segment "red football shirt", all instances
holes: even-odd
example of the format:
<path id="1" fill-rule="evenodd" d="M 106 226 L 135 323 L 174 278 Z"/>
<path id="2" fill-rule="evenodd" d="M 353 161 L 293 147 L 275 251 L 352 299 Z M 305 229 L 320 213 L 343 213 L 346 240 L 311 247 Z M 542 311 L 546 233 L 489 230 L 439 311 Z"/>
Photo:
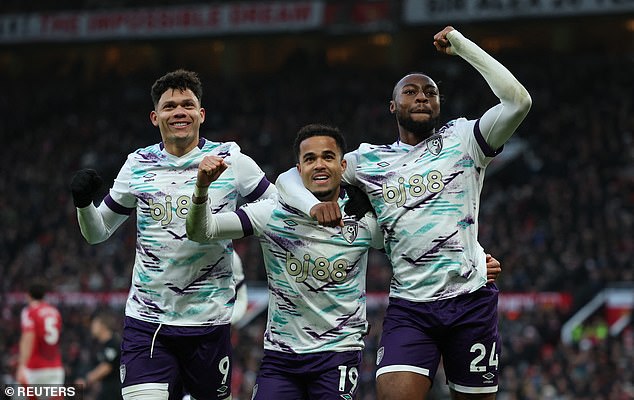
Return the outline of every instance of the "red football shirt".
<path id="1" fill-rule="evenodd" d="M 40 302 L 23 309 L 21 316 L 21 324 L 22 332 L 34 332 L 35 336 L 33 350 L 30 357 L 25 364 L 27 368 L 32 369 L 62 367 L 61 355 L 59 346 L 60 336 L 62 325 L 61 316 L 58 310 L 54 307 L 44 302 Z"/>

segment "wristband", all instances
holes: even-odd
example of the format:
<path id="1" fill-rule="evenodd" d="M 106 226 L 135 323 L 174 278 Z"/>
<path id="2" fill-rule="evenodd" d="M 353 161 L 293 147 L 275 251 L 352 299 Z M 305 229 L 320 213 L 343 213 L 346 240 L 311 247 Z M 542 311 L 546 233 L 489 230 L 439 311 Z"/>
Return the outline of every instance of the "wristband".
<path id="1" fill-rule="evenodd" d="M 193 195 L 196 197 L 205 197 L 208 195 L 208 191 L 209 187 L 208 186 L 204 187 L 201 187 L 197 185 L 195 185 Z"/>

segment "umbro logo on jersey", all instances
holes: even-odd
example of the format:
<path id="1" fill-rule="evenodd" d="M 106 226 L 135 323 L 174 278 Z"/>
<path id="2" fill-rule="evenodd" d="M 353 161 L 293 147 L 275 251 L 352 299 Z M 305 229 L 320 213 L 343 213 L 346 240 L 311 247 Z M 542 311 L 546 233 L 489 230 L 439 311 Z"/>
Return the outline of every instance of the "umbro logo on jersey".
<path id="1" fill-rule="evenodd" d="M 356 221 L 352 220 L 347 220 L 349 221 L 344 221 L 344 226 L 342 229 L 342 235 L 345 240 L 349 243 L 352 244 L 356 238 L 358 234 L 358 224 Z"/>

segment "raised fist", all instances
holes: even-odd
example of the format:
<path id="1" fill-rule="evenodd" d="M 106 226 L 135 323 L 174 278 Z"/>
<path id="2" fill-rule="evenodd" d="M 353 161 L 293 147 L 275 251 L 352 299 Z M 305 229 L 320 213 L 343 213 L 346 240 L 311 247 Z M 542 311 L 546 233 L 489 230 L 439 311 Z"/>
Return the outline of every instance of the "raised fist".
<path id="1" fill-rule="evenodd" d="M 83 169 L 76 172 L 71 181 L 70 187 L 75 207 L 79 208 L 83 208 L 91 204 L 96 193 L 101 187 L 103 183 L 103 180 L 94 169 Z"/>

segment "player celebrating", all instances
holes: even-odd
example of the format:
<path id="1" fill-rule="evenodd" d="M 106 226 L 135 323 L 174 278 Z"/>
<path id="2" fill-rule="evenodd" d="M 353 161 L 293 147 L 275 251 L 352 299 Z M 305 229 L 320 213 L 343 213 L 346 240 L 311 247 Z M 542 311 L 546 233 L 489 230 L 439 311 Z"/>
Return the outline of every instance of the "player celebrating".
<path id="1" fill-rule="evenodd" d="M 344 181 L 360 187 L 368 194 L 385 237 L 385 248 L 393 267 L 389 306 L 386 312 L 381 341 L 377 356 L 377 393 L 380 400 L 426 398 L 442 356 L 452 399 L 494 399 L 498 381 L 499 338 L 497 326 L 497 287 L 487 283 L 484 251 L 477 241 L 479 200 L 486 167 L 526 116 L 531 106 L 531 99 L 527 91 L 507 69 L 450 25 L 434 36 L 434 44 L 441 53 L 458 55 L 479 71 L 500 101 L 476 120 L 457 119 L 436 130 L 436 124 L 440 111 L 440 99 L 437 84 L 425 74 L 407 74 L 394 87 L 390 110 L 398 122 L 399 138 L 395 144 L 378 146 L 363 143 L 358 150 L 347 155 L 348 167 L 343 177 Z M 277 183 L 283 200 L 327 224 L 339 223 L 339 210 L 327 203 L 320 203 L 304 189 L 293 171 L 282 174 Z"/>
<path id="2" fill-rule="evenodd" d="M 46 286 L 39 281 L 32 283 L 29 287 L 27 295 L 29 304 L 21 312 L 21 336 L 19 344 L 19 355 L 17 373 L 18 382 L 25 385 L 44 384 L 63 384 L 65 376 L 59 345 L 62 328 L 62 317 L 57 309 L 43 299 L 46 293 Z"/>
<path id="3" fill-rule="evenodd" d="M 347 211 L 342 227 L 331 228 L 319 226 L 311 219 L 274 200 L 267 200 L 244 206 L 234 213 L 212 214 L 205 188 L 222 174 L 226 166 L 222 159 L 208 156 L 200 165 L 197 185 L 187 220 L 187 236 L 202 243 L 220 239 L 234 239 L 254 234 L 260 238 L 270 288 L 267 329 L 265 335 L 265 354 L 253 393 L 253 399 L 330 399 L 353 398 L 357 388 L 363 338 L 368 331 L 365 316 L 365 282 L 368 247 L 383 248 L 382 235 L 369 211 L 372 207 L 351 188 L 345 191 L 340 190 L 341 176 L 347 163 L 342 158 L 346 144 L 338 129 L 313 123 L 299 130 L 295 143 L 295 152 L 298 157 L 297 167 L 305 187 L 322 201 L 333 202 Z M 499 261 L 487 258 L 487 267 L 492 279 L 500 272 Z"/>
<path id="4" fill-rule="evenodd" d="M 185 219 L 195 181 L 199 162 L 208 154 L 223 158 L 230 167 L 210 190 L 217 202 L 214 212 L 234 211 L 239 196 L 252 200 L 273 195 L 276 191 L 253 160 L 240 152 L 239 146 L 233 142 L 213 142 L 199 136 L 199 129 L 205 118 L 205 110 L 201 105 L 202 85 L 197 75 L 190 71 L 178 70 L 162 76 L 152 86 L 151 93 L 154 109 L 150 114 L 151 123 L 159 128 L 162 141 L 129 154 L 109 193 L 97 208 L 91 202 L 102 181 L 94 170 L 80 170 L 73 179 L 71 188 L 82 234 L 91 245 L 107 240 L 132 212 L 136 212 L 137 235 L 136 254 L 131 287 L 126 305 L 121 360 L 122 391 L 124 399 L 181 399 L 184 391 L 199 399 L 230 399 L 231 364 L 230 322 L 235 294 L 235 285 L 232 275 L 233 248 L 230 240 L 201 244 L 186 240 Z"/>
<path id="5" fill-rule="evenodd" d="M 344 215 L 344 228 L 319 226 L 315 221 L 271 199 L 245 205 L 235 212 L 214 214 L 208 204 L 208 197 L 212 198 L 211 208 L 221 200 L 206 195 L 205 188 L 223 173 L 226 165 L 220 157 L 207 157 L 201 164 L 197 187 L 187 219 L 187 236 L 202 243 L 209 243 L 219 239 L 234 239 L 254 234 L 259 238 L 262 247 L 269 288 L 268 320 L 264 340 L 265 353 L 256 382 L 252 399 L 300 400 L 305 399 L 331 400 L 354 397 L 358 382 L 363 340 L 368 328 L 366 319 L 365 286 L 368 247 L 382 248 L 382 236 L 374 218 L 362 215 L 358 219 Z M 341 176 L 347 164 L 343 157 L 345 147 L 344 140 L 338 129 L 326 125 L 307 125 L 298 132 L 294 150 L 299 160 L 297 167 L 306 187 L 322 201 L 336 201 L 342 206 L 349 201 L 349 196 L 340 190 Z"/>

